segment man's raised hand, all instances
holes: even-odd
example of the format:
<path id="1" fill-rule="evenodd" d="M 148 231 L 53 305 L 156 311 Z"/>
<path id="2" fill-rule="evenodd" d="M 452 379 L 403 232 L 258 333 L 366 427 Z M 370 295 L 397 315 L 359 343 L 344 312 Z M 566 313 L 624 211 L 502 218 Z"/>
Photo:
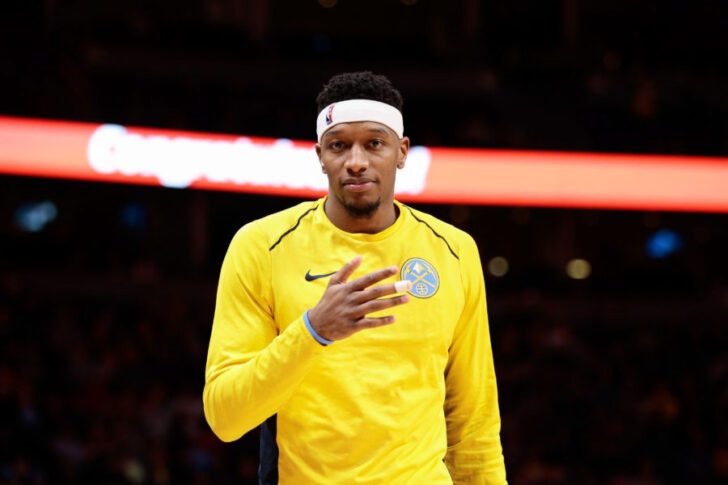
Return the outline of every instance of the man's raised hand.
<path id="1" fill-rule="evenodd" d="M 332 341 L 343 339 L 361 330 L 392 324 L 396 320 L 393 315 L 378 317 L 367 317 L 368 314 L 407 303 L 410 299 L 408 294 L 385 298 L 382 297 L 408 291 L 412 284 L 408 281 L 371 286 L 396 274 L 398 269 L 395 265 L 372 272 L 352 281 L 346 281 L 361 264 L 362 256 L 358 256 L 346 264 L 330 278 L 326 291 L 318 303 L 308 314 L 309 323 L 319 336 Z"/>

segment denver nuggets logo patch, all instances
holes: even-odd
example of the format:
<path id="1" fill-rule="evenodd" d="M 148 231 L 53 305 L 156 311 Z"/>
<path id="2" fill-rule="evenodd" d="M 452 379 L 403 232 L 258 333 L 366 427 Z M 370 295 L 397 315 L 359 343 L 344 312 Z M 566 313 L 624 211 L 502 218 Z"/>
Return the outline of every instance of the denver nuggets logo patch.
<path id="1" fill-rule="evenodd" d="M 402 265 L 401 274 L 401 279 L 412 281 L 412 288 L 408 293 L 413 296 L 419 298 L 428 298 L 434 295 L 437 291 L 439 287 L 439 277 L 437 272 L 433 266 L 422 258 L 410 258 Z"/>

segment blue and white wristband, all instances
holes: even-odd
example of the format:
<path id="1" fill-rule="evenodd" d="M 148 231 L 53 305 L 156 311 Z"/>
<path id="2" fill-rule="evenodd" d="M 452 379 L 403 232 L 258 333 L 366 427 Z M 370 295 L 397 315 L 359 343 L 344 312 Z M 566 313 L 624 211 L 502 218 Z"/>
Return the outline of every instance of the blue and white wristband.
<path id="1" fill-rule="evenodd" d="M 311 335 L 316 341 L 325 346 L 331 345 L 334 341 L 329 340 L 322 337 L 315 332 L 311 325 L 308 316 L 309 309 L 304 313 L 303 317 L 305 325 Z"/>

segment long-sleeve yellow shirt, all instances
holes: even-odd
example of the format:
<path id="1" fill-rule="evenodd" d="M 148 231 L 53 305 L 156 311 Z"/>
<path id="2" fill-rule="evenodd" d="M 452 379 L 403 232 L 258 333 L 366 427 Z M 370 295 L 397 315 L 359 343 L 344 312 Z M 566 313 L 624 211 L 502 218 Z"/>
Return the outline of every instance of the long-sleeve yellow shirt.
<path id="1" fill-rule="evenodd" d="M 481 265 L 475 241 L 464 232 L 433 217 L 396 202 L 400 214 L 394 224 L 378 234 L 346 233 L 332 224 L 323 210 L 324 199 L 301 204 L 243 226 L 233 238 L 222 266 L 205 376 L 204 407 L 208 423 L 220 439 L 231 442 L 265 421 L 261 434 L 260 483 L 303 484 L 506 484 L 505 470 L 500 439 L 500 419 Z M 351 279 L 394 264 L 402 271 L 386 282 L 407 279 L 413 281 L 410 303 L 380 312 L 397 316 L 395 324 L 362 331 L 326 347 L 315 340 L 305 325 L 304 313 L 318 303 L 328 283 L 328 274 L 337 270 L 359 253 L 363 261 Z"/>

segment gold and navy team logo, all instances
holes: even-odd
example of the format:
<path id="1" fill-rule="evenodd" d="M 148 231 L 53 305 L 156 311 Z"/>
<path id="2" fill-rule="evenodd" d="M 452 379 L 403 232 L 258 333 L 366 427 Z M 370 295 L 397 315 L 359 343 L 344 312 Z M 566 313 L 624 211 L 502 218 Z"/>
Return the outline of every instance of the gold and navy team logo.
<path id="1" fill-rule="evenodd" d="M 428 298 L 434 295 L 437 291 L 439 287 L 439 277 L 437 272 L 433 266 L 422 258 L 409 258 L 403 265 L 401 271 L 401 279 L 412 281 L 412 288 L 408 293 L 417 298 Z"/>

